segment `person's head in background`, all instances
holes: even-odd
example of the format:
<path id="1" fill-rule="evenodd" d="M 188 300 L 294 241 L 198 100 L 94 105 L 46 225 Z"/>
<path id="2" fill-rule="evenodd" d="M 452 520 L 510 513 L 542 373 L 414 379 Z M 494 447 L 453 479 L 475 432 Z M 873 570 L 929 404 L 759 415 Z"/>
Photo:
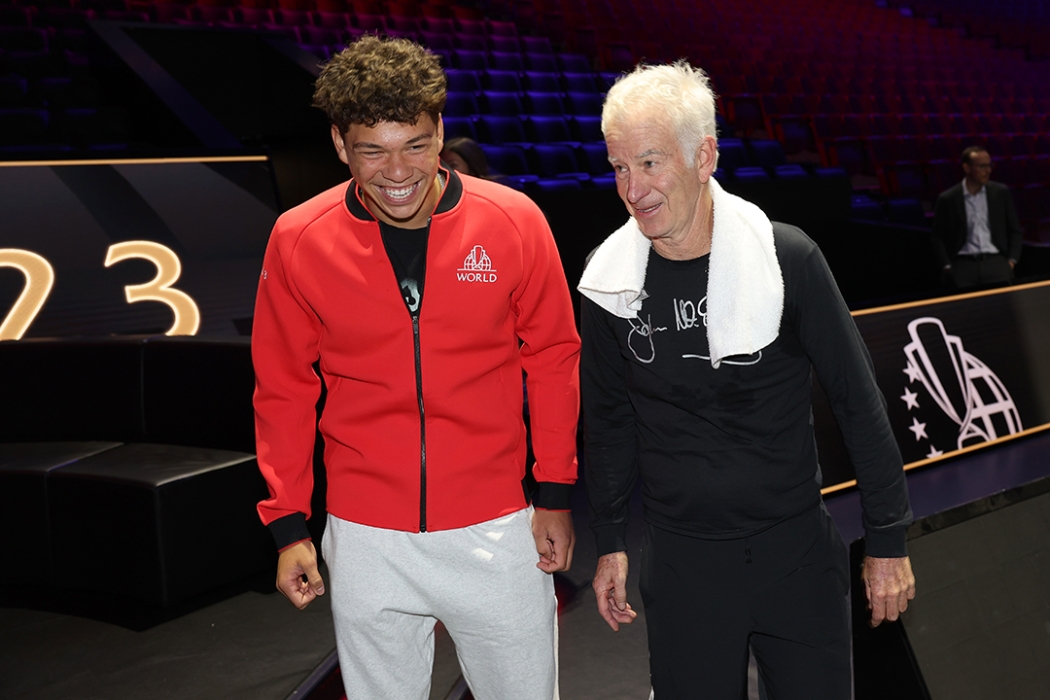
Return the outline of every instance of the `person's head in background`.
<path id="1" fill-rule="evenodd" d="M 966 148 L 962 155 L 962 165 L 965 175 L 967 187 L 971 193 L 977 193 L 990 179 L 992 168 L 992 159 L 986 148 L 979 145 L 975 145 Z"/>
<path id="2" fill-rule="evenodd" d="M 457 137 L 445 141 L 441 155 L 441 159 L 459 173 L 481 178 L 491 177 L 486 157 L 481 147 L 472 139 L 468 137 Z"/>

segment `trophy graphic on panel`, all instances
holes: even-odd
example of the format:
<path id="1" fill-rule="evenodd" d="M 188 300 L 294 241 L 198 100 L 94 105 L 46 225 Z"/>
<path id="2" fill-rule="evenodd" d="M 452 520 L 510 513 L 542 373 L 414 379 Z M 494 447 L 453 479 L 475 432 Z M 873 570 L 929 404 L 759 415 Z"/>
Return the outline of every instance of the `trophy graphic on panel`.
<path id="1" fill-rule="evenodd" d="M 922 317 L 909 322 L 908 329 L 911 342 L 903 348 L 908 361 L 904 371 L 908 376 L 908 384 L 900 399 L 906 402 L 913 423 L 907 428 L 915 435 L 915 441 L 927 440 L 930 448 L 927 458 L 938 457 L 948 451 L 982 443 L 1019 432 L 1023 429 L 1020 417 L 1010 393 L 992 370 L 978 358 L 966 351 L 959 336 L 949 335 L 940 319 L 932 317 Z M 922 410 L 928 397 L 952 423 Z M 914 390 L 917 382 L 926 393 Z"/>

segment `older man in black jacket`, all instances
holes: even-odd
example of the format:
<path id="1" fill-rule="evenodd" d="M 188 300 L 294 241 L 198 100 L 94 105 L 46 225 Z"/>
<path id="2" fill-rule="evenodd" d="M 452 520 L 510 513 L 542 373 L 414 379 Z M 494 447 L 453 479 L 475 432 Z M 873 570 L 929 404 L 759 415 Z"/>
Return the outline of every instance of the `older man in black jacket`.
<path id="1" fill-rule="evenodd" d="M 936 203 L 933 239 L 934 250 L 942 269 L 942 277 L 948 285 L 959 288 L 1011 281 L 1021 251 L 1022 233 L 1012 196 L 1006 185 L 990 181 L 992 163 L 990 154 L 982 146 L 970 146 L 962 153 L 962 166 L 965 173 L 965 180 L 940 194 Z"/>

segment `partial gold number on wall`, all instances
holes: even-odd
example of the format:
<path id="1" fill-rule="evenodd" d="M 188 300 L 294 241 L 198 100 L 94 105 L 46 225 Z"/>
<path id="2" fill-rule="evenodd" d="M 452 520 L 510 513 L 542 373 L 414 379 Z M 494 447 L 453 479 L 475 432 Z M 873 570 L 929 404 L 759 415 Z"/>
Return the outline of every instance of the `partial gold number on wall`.
<path id="1" fill-rule="evenodd" d="M 22 272 L 25 278 L 25 284 L 21 294 L 12 307 L 0 327 L 0 341 L 20 339 L 33 322 L 51 292 L 55 277 L 53 269 L 46 259 L 33 252 L 17 249 L 0 249 L 0 267 L 13 267 Z"/>
<path id="2" fill-rule="evenodd" d="M 107 268 L 126 259 L 135 258 L 148 260 L 156 267 L 158 272 L 155 278 L 147 283 L 139 285 L 129 285 L 125 287 L 125 293 L 128 304 L 143 301 L 157 301 L 167 305 L 174 313 L 174 322 L 165 335 L 195 335 L 200 325 L 200 314 L 197 305 L 189 295 L 170 286 L 178 280 L 181 273 L 181 264 L 175 253 L 168 248 L 158 243 L 150 241 L 130 241 L 115 244 L 109 247 L 105 262 Z"/>

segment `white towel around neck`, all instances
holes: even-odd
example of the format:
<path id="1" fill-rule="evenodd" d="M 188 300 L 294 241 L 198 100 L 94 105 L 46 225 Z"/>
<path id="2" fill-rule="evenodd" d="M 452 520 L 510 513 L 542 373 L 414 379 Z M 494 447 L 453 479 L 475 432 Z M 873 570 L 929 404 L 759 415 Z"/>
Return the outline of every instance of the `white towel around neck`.
<path id="1" fill-rule="evenodd" d="M 717 180 L 710 178 L 709 184 L 714 210 L 707 296 L 707 333 L 712 366 L 717 369 L 724 358 L 752 354 L 773 342 L 778 335 L 784 300 L 783 278 L 776 255 L 771 221 L 757 206 L 723 190 Z M 585 270 L 578 286 L 579 292 L 619 318 L 636 318 L 647 295 L 644 290 L 646 269 L 651 243 L 642 233 L 633 217 L 598 247 Z"/>

